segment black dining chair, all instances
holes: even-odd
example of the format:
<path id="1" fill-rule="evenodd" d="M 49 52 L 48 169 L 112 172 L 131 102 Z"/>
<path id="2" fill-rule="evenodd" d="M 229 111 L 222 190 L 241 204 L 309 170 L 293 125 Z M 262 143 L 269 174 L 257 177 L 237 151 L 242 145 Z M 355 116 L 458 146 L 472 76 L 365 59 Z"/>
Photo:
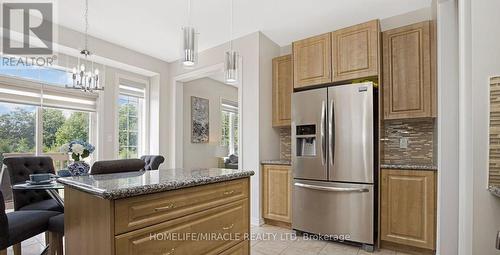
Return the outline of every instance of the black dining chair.
<path id="1" fill-rule="evenodd" d="M 7 255 L 7 247 L 14 246 L 14 255 L 21 255 L 20 243 L 23 241 L 33 237 L 48 230 L 49 222 L 52 217 L 61 214 L 57 211 L 39 210 L 25 210 L 6 213 L 3 195 L 0 191 L 0 255 Z"/>
<path id="2" fill-rule="evenodd" d="M 5 158 L 3 161 L 9 174 L 11 185 L 13 185 L 26 182 L 29 178 L 30 174 L 39 174 L 46 173 L 55 174 L 54 166 L 52 158 L 40 156 L 29 156 L 25 157 L 15 157 Z M 13 190 L 14 210 L 48 210 L 62 212 L 65 210 L 44 190 Z"/>
<path id="3" fill-rule="evenodd" d="M 121 159 L 120 160 L 116 160 L 96 161 L 92 166 L 90 172 L 91 175 L 105 174 L 125 172 L 138 171 L 144 169 L 145 163 L 142 159 Z"/>
<path id="4" fill-rule="evenodd" d="M 62 239 L 64 235 L 64 213 L 51 217 L 49 220 L 48 228 L 49 234 L 49 255 L 63 255 L 63 244 Z"/>
<path id="5" fill-rule="evenodd" d="M 160 165 L 165 161 L 165 158 L 163 156 L 159 155 L 145 155 L 139 158 L 145 162 L 144 170 L 158 170 Z"/>

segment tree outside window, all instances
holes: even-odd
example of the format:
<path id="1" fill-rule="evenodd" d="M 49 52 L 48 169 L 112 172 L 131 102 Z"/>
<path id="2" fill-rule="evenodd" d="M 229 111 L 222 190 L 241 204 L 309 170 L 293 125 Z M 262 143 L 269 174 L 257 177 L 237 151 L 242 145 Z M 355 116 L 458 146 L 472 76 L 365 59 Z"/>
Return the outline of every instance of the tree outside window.
<path id="1" fill-rule="evenodd" d="M 234 154 L 238 155 L 238 138 L 239 134 L 238 129 L 238 103 L 234 102 L 223 99 L 221 105 L 221 135 L 221 144 L 229 149 L 229 154 Z"/>
<path id="2" fill-rule="evenodd" d="M 132 158 L 138 158 L 139 154 L 139 132 L 140 122 L 139 118 L 140 108 L 141 99 L 132 96 L 124 95 L 120 95 L 119 98 L 119 158 L 125 159 Z"/>

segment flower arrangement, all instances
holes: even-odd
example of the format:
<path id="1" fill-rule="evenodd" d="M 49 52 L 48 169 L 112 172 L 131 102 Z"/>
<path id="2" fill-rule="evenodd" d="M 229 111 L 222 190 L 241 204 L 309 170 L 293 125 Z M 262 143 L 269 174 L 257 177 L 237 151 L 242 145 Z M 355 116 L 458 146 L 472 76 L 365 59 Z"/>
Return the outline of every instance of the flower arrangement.
<path id="1" fill-rule="evenodd" d="M 62 145 L 60 149 L 61 152 L 66 153 L 71 153 L 71 158 L 75 161 L 81 161 L 85 158 L 86 158 L 91 155 L 90 154 L 94 152 L 95 148 L 93 145 L 87 142 L 79 140 L 74 140 L 70 142 Z"/>

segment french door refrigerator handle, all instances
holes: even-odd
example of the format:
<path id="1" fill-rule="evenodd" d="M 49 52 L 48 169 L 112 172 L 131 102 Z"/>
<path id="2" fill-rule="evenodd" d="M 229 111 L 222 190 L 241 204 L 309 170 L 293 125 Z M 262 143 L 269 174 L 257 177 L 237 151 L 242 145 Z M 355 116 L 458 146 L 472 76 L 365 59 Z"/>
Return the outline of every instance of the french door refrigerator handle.
<path id="1" fill-rule="evenodd" d="M 325 120 L 326 110 L 325 101 L 322 101 L 321 118 L 320 130 L 321 140 L 321 149 L 322 165 L 325 165 L 326 161 L 326 149 L 325 130 Z"/>
<path id="2" fill-rule="evenodd" d="M 330 115 L 328 119 L 329 137 L 329 151 L 330 165 L 333 166 L 335 162 L 334 163 L 335 149 L 335 122 L 334 117 L 335 119 L 334 108 L 334 102 L 332 99 L 330 102 L 329 116 Z"/>
<path id="3" fill-rule="evenodd" d="M 310 189 L 323 191 L 340 192 L 361 192 L 359 193 L 369 192 L 369 189 L 365 188 L 353 188 L 333 187 L 329 187 L 313 185 L 301 183 L 295 183 L 294 185 L 298 187 L 300 187 Z"/>

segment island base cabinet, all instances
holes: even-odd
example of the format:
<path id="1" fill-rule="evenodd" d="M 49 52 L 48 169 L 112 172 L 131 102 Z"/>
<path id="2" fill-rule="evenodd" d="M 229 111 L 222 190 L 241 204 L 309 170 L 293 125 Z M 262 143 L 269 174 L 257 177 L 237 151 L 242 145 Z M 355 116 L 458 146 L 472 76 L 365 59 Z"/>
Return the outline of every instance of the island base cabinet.
<path id="1" fill-rule="evenodd" d="M 219 254 L 243 241 L 249 227 L 248 216 L 248 199 L 221 206 L 162 223 L 149 227 L 117 236 L 115 243 L 116 254 L 125 255 L 154 254 L 174 254 L 178 255 L 205 254 Z"/>
<path id="2" fill-rule="evenodd" d="M 108 199 L 67 186 L 65 188 L 65 254 L 119 255 L 144 254 L 172 255 L 187 254 L 191 255 L 204 254 L 250 254 L 248 239 L 250 235 L 250 214 L 249 177 L 238 179 L 172 190 L 117 199 Z"/>

